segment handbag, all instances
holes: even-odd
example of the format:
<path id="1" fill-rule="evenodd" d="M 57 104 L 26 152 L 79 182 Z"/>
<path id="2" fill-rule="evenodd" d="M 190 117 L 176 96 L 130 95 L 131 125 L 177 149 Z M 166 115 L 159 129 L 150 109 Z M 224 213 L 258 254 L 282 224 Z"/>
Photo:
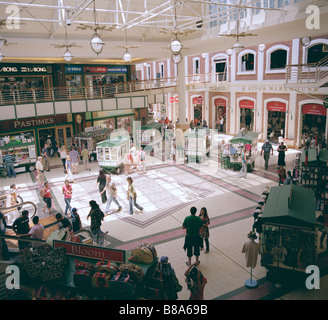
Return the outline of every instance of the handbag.
<path id="1" fill-rule="evenodd" d="M 153 256 L 156 254 L 157 257 L 156 251 L 155 254 L 152 250 L 155 250 L 155 248 L 149 248 L 149 245 L 147 244 L 142 244 L 140 245 L 131 251 L 131 254 L 129 258 L 128 257 L 128 261 L 139 263 L 150 264 L 154 261 L 155 257 Z"/>
<path id="2" fill-rule="evenodd" d="M 97 262 L 95 266 L 95 271 L 102 273 L 107 273 L 110 275 L 114 275 L 117 273 L 118 269 L 118 268 L 117 264 L 111 262 L 109 259 L 105 258 L 100 261 Z"/>
<path id="3" fill-rule="evenodd" d="M 91 272 L 93 271 L 94 266 L 90 263 L 84 262 L 76 259 L 75 261 L 74 259 L 75 267 L 75 271 L 80 270 L 87 270 Z"/>
<path id="4" fill-rule="evenodd" d="M 111 276 L 107 273 L 96 272 L 92 277 L 91 282 L 92 287 L 95 288 L 103 289 L 107 289 L 109 288 Z"/>
<path id="5" fill-rule="evenodd" d="M 130 297 L 134 295 L 136 286 L 135 284 L 130 278 L 129 274 L 126 272 L 118 272 L 115 276 L 110 282 L 110 289 L 111 293 L 123 295 L 125 297 Z"/>

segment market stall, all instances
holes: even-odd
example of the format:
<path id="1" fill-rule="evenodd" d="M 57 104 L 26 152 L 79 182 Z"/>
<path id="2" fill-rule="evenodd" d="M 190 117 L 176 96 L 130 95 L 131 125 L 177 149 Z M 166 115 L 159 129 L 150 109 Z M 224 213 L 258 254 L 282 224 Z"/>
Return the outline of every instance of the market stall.
<path id="1" fill-rule="evenodd" d="M 158 122 L 154 122 L 143 126 L 141 126 L 140 130 L 137 131 L 137 145 L 149 150 L 153 150 L 155 145 L 159 146 L 162 140 L 163 132 L 163 123 Z"/>
<path id="2" fill-rule="evenodd" d="M 318 225 L 316 220 L 315 201 L 314 192 L 299 186 L 292 184 L 291 185 L 275 187 L 271 188 L 270 192 L 261 216 L 262 230 L 261 239 L 262 255 L 261 262 L 262 266 L 266 267 L 270 276 L 272 273 L 286 270 L 304 272 L 307 266 L 312 265 L 316 265 L 318 256 L 317 253 L 317 245 Z"/>
<path id="3" fill-rule="evenodd" d="M 28 171 L 32 171 L 35 169 L 36 157 L 37 157 L 36 152 L 34 132 L 32 131 L 27 131 L 14 134 L 10 134 L 0 137 L 0 162 L 3 166 L 3 155 L 7 153 L 11 154 L 15 160 L 14 165 L 16 173 Z"/>
<path id="4" fill-rule="evenodd" d="M 107 172 L 113 172 L 120 173 L 124 164 L 124 159 L 125 155 L 130 149 L 130 135 L 118 135 L 111 138 L 101 142 L 97 143 L 96 151 L 98 160 L 99 166 Z"/>
<path id="5" fill-rule="evenodd" d="M 187 162 L 195 162 L 199 163 L 203 162 L 206 158 L 210 156 L 210 151 L 211 141 L 213 138 L 211 130 L 207 128 L 197 128 L 188 133 L 184 134 L 184 146 L 185 158 Z"/>

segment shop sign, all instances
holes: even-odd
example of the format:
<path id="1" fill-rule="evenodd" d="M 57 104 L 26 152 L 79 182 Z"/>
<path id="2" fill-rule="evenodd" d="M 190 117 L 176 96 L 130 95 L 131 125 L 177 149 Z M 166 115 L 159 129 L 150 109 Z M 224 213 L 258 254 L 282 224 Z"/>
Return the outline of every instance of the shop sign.
<path id="1" fill-rule="evenodd" d="M 242 99 L 239 103 L 239 107 L 242 108 L 250 109 L 254 109 L 254 101 L 249 100 L 245 99 L 243 101 Z"/>
<path id="2" fill-rule="evenodd" d="M 226 100 L 221 98 L 218 98 L 214 100 L 214 105 L 218 107 L 226 107 Z"/>
<path id="3" fill-rule="evenodd" d="M 54 124 L 55 122 L 54 118 L 35 118 L 37 119 L 21 120 L 16 120 L 13 122 L 15 130 L 16 129 L 32 127 L 48 125 Z"/>
<path id="4" fill-rule="evenodd" d="M 20 74 L 37 74 L 52 73 L 52 67 L 50 66 L 4 66 L 0 67 L 0 74 L 13 74 L 11 73 Z"/>
<path id="5" fill-rule="evenodd" d="M 127 114 L 131 114 L 135 112 L 134 111 L 133 109 L 121 109 L 123 110 L 119 110 L 105 111 L 95 112 L 93 113 L 93 117 L 94 119 L 101 118 L 112 117 L 119 116 Z"/>
<path id="6" fill-rule="evenodd" d="M 172 103 L 176 100 L 175 99 L 172 95 L 169 99 L 169 102 Z"/>
<path id="7" fill-rule="evenodd" d="M 326 116 L 327 110 L 323 105 L 319 104 L 304 104 L 302 108 L 302 112 L 303 114 L 318 115 Z"/>
<path id="8" fill-rule="evenodd" d="M 110 73 L 127 73 L 127 67 L 121 66 L 123 67 L 107 67 L 107 72 Z"/>
<path id="9" fill-rule="evenodd" d="M 286 104 L 281 102 L 271 101 L 273 102 L 268 102 L 267 106 L 267 110 L 269 111 L 286 112 Z"/>
<path id="10" fill-rule="evenodd" d="M 84 68 L 84 72 L 87 73 L 107 73 L 107 67 L 105 66 L 87 66 L 85 67 Z"/>
<path id="11" fill-rule="evenodd" d="M 85 245 L 79 243 L 65 242 L 54 240 L 54 248 L 58 248 L 63 247 L 66 249 L 66 254 L 76 256 L 92 259 L 110 259 L 108 260 L 121 263 L 125 262 L 125 251 L 121 250 L 112 249 L 101 247 Z"/>
<path id="12" fill-rule="evenodd" d="M 201 96 L 197 96 L 199 97 L 195 97 L 192 99 L 192 103 L 195 105 L 199 104 L 203 104 L 203 97 Z"/>
<path id="13" fill-rule="evenodd" d="M 83 69 L 82 66 L 65 66 L 65 73 L 67 74 L 71 74 L 82 73 Z"/>

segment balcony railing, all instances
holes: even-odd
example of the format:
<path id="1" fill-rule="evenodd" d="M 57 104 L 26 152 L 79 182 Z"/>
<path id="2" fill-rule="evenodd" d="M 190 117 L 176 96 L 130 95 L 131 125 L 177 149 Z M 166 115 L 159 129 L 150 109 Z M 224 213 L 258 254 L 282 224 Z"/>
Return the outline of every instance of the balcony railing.
<path id="1" fill-rule="evenodd" d="M 0 90 L 0 105 L 10 105 L 27 104 L 45 102 L 80 100 L 99 99 L 103 99 L 112 98 L 116 95 L 136 92 L 140 92 L 141 95 L 146 94 L 146 91 L 164 88 L 175 87 L 178 83 L 178 77 L 173 77 L 171 78 L 164 78 L 145 80 L 125 82 L 113 84 L 108 84 L 100 86 L 92 86 L 84 87 L 80 86 L 64 87 L 57 87 L 45 89 L 10 89 Z M 221 73 L 189 75 L 185 77 L 185 84 L 207 83 L 205 84 L 211 83 L 216 84 L 222 81 L 226 81 L 227 77 L 226 71 Z"/>

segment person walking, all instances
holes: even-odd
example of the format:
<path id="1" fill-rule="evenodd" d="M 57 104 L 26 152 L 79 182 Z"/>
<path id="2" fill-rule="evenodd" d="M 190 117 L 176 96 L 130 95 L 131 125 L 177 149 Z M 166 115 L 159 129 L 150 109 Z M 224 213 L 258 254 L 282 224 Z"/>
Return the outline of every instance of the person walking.
<path id="1" fill-rule="evenodd" d="M 286 171 L 281 164 L 278 171 L 279 185 L 279 187 L 282 183 L 284 186 L 284 184 L 286 177 Z"/>
<path id="2" fill-rule="evenodd" d="M 245 179 L 247 179 L 247 164 L 246 153 L 245 155 L 246 150 L 245 147 L 243 147 L 241 157 L 241 161 L 242 167 L 238 175 L 238 178 L 242 178 L 241 177 L 243 173 Z"/>
<path id="3" fill-rule="evenodd" d="M 37 171 L 37 175 L 36 179 L 38 180 L 41 185 L 43 185 L 45 180 L 44 173 L 44 168 L 42 164 L 42 158 L 43 160 L 42 156 L 38 156 L 38 159 L 36 163 L 35 167 Z"/>
<path id="4" fill-rule="evenodd" d="M 72 224 L 73 233 L 74 233 L 82 229 L 82 225 L 80 217 L 78 213 L 77 207 L 72 209 L 72 214 L 71 218 Z"/>
<path id="5" fill-rule="evenodd" d="M 29 213 L 27 210 L 23 210 L 20 217 L 16 219 L 12 225 L 12 228 L 17 236 L 28 234 L 30 230 L 29 223 Z M 19 240 L 18 242 L 19 250 L 22 250 L 28 247 L 28 242 Z"/>
<path id="6" fill-rule="evenodd" d="M 85 146 L 84 144 L 83 147 L 81 154 L 83 162 L 84 168 L 86 170 L 90 171 L 89 162 L 90 154 L 88 150 Z"/>
<path id="7" fill-rule="evenodd" d="M 46 171 L 48 172 L 51 170 L 49 169 L 50 163 L 50 149 L 48 147 L 47 143 L 45 143 L 44 146 L 43 150 L 42 148 L 42 153 L 45 163 L 45 165 L 44 166 Z"/>
<path id="8" fill-rule="evenodd" d="M 278 167 L 283 166 L 283 167 L 286 166 L 285 159 L 285 153 L 287 150 L 287 149 L 283 142 L 282 141 L 277 150 L 278 152 Z"/>
<path id="9" fill-rule="evenodd" d="M 220 128 L 220 132 L 223 133 L 224 119 L 225 118 L 221 115 L 219 119 Z"/>
<path id="10" fill-rule="evenodd" d="M 137 195 L 136 190 L 134 186 L 132 177 L 128 176 L 126 180 L 128 181 L 127 199 L 129 200 L 129 214 L 132 215 L 133 215 L 133 204 L 139 211 L 140 209 L 139 213 L 143 213 L 143 207 L 137 204 L 136 199 L 137 199 Z"/>
<path id="11" fill-rule="evenodd" d="M 124 170 L 126 174 L 127 175 L 131 174 L 131 170 L 132 162 L 131 157 L 132 159 L 131 153 L 128 151 L 124 156 Z"/>
<path id="12" fill-rule="evenodd" d="M 105 214 L 108 214 L 109 213 L 109 209 L 112 201 L 118 206 L 118 208 L 117 212 L 120 212 L 122 210 L 122 206 L 120 204 L 117 199 L 117 189 L 115 183 L 111 183 L 111 175 L 108 175 L 106 178 L 106 188 L 100 193 L 104 193 L 107 189 L 108 197 L 107 203 L 106 207 Z"/>
<path id="13" fill-rule="evenodd" d="M 70 185 L 68 180 L 65 180 L 65 183 L 63 187 L 62 188 L 62 192 L 64 195 L 64 200 L 66 205 L 64 214 L 67 215 L 67 211 L 69 210 L 72 215 L 72 209 L 70 203 L 71 203 L 72 195 L 73 189 L 72 191 L 72 186 Z"/>
<path id="14" fill-rule="evenodd" d="M 69 155 L 68 156 L 67 154 L 65 163 L 66 169 L 65 180 L 69 180 L 75 183 L 77 181 L 75 181 L 71 170 L 72 166 L 71 159 Z"/>
<path id="15" fill-rule="evenodd" d="M 50 190 L 49 183 L 47 182 L 45 182 L 43 187 L 40 192 L 41 198 L 42 196 L 43 200 L 45 203 L 46 204 L 43 210 L 41 210 L 45 213 L 46 209 L 48 212 L 48 214 L 51 214 L 52 200 L 52 198 Z"/>
<path id="16" fill-rule="evenodd" d="M 102 222 L 104 218 L 104 214 L 100 209 L 98 204 L 93 200 L 92 199 L 89 203 L 91 209 L 87 217 L 87 221 L 90 217 L 91 219 L 91 227 L 90 225 L 91 233 L 97 238 L 97 242 L 101 242 L 98 244 L 101 244 L 103 240 L 102 239 L 103 232 L 102 232 L 101 228 Z"/>
<path id="17" fill-rule="evenodd" d="M 78 174 L 79 158 L 80 156 L 78 151 L 76 150 L 75 146 L 72 146 L 72 149 L 69 154 L 71 159 L 72 173 L 74 174 Z"/>
<path id="18" fill-rule="evenodd" d="M 66 170 L 66 161 L 67 153 L 65 145 L 62 145 L 60 149 L 60 157 L 63 164 L 64 170 Z"/>
<path id="19" fill-rule="evenodd" d="M 139 164 L 139 174 L 145 174 L 146 172 L 145 167 L 146 169 L 146 153 L 141 146 L 139 153 L 138 152 Z"/>
<path id="20" fill-rule="evenodd" d="M 106 185 L 107 181 L 106 179 L 106 175 L 103 169 L 100 169 L 99 172 L 97 179 L 97 183 L 99 191 L 101 196 L 102 202 L 103 204 L 106 203 L 107 199 L 106 190 Z"/>
<path id="21" fill-rule="evenodd" d="M 14 167 L 14 163 L 15 159 L 13 154 L 11 154 L 8 150 L 3 156 L 3 162 L 4 164 L 9 178 L 13 177 L 16 178 L 16 173 Z"/>
<path id="22" fill-rule="evenodd" d="M 182 225 L 182 229 L 186 229 L 186 234 L 185 239 L 184 248 L 187 252 L 188 261 L 185 263 L 189 266 L 191 266 L 191 259 L 194 254 L 196 258 L 196 263 L 199 264 L 200 247 L 201 239 L 199 234 L 200 230 L 203 225 L 203 222 L 201 218 L 196 216 L 197 211 L 196 207 L 191 207 L 190 211 L 190 215 L 185 218 Z"/>
<path id="23" fill-rule="evenodd" d="M 268 169 L 268 165 L 270 156 L 270 150 L 272 155 L 273 155 L 273 150 L 272 146 L 269 141 L 268 138 L 265 143 L 263 145 L 261 151 L 261 157 L 264 152 L 265 167 L 266 171 Z"/>
<path id="24" fill-rule="evenodd" d="M 203 225 L 200 230 L 200 235 L 203 240 L 200 245 L 201 250 L 203 250 L 204 246 L 204 241 L 205 243 L 206 249 L 205 254 L 209 253 L 209 229 L 208 227 L 210 223 L 210 220 L 207 211 L 208 210 L 204 207 L 202 207 L 199 216 L 201 219 L 203 223 Z"/>

